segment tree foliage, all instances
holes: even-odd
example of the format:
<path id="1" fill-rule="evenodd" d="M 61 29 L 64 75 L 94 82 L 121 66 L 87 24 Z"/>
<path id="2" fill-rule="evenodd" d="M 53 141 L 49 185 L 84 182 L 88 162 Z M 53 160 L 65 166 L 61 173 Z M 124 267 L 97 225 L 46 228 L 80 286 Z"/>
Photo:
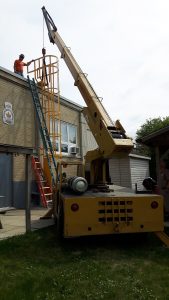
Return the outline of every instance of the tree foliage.
<path id="1" fill-rule="evenodd" d="M 160 118 L 162 117 L 160 117 L 151 119 L 151 118 L 146 120 L 146 122 L 142 125 L 141 126 L 136 132 L 136 139 L 141 138 L 145 136 L 161 129 L 167 126 L 169 126 L 169 116 L 167 117 Z"/>
<path id="2" fill-rule="evenodd" d="M 146 121 L 136 132 L 136 140 L 150 134 L 159 130 L 167 126 L 169 126 L 169 115 L 168 117 L 162 118 L 160 117 L 151 119 L 151 118 L 146 120 Z M 138 144 L 138 149 L 140 146 L 141 150 L 141 154 L 152 157 L 151 158 L 150 165 L 150 176 L 155 179 L 156 179 L 156 166 L 155 153 L 154 148 L 151 148 L 147 146 L 139 145 Z"/>

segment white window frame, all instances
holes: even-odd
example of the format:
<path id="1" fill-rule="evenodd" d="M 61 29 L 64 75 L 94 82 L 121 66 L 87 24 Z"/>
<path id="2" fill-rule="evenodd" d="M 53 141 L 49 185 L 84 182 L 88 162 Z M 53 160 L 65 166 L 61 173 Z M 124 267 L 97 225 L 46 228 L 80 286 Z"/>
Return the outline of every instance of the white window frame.
<path id="1" fill-rule="evenodd" d="M 61 123 L 61 148 L 63 143 L 64 144 L 67 146 L 67 152 L 61 151 L 62 154 L 66 156 L 67 156 L 71 155 L 70 150 L 71 147 L 77 147 L 77 125 L 72 124 L 64 121 L 59 122 Z M 66 125 L 67 137 L 67 141 L 63 141 L 62 138 L 62 124 Z M 75 130 L 75 138 L 76 142 L 75 143 L 71 142 L 70 141 L 70 128 L 74 128 Z M 60 143 L 59 138 L 56 138 L 56 142 L 58 145 L 58 151 L 55 152 L 59 153 L 60 151 L 60 147 L 59 149 Z M 59 129 L 58 127 L 58 132 L 59 130 Z M 59 124 L 57 125 L 59 126 Z"/>

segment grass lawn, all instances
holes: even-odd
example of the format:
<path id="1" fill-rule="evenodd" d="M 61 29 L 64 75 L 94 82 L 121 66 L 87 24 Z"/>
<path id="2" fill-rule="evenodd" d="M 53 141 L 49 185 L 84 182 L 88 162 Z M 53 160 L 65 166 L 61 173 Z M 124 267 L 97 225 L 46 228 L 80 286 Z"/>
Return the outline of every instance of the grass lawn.
<path id="1" fill-rule="evenodd" d="M 37 299 L 41 300 L 64 299 L 86 300 L 113 299 L 125 300 L 126 299 L 169 299 L 169 251 L 153 234 L 148 235 L 148 239 L 144 240 L 137 236 L 131 238 L 131 236 L 115 237 L 105 237 L 72 239 L 61 242 L 57 241 L 55 225 L 48 228 L 34 232 L 21 236 L 11 238 L 0 242 L 0 300 L 32 300 Z"/>

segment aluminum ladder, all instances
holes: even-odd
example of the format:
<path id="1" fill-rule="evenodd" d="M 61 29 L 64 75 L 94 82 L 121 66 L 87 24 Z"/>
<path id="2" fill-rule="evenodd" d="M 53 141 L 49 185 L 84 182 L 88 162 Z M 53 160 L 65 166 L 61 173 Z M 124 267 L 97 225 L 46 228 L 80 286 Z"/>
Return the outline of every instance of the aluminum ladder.
<path id="1" fill-rule="evenodd" d="M 44 115 L 40 101 L 38 90 L 34 79 L 30 80 L 29 76 L 27 76 L 29 85 L 31 92 L 35 109 L 37 117 L 39 128 L 46 156 L 48 163 L 49 168 L 52 180 L 52 183 L 53 187 L 56 183 L 57 165 L 57 164 L 56 160 L 55 160 L 53 147 L 51 142 L 48 130 L 45 119 Z M 55 176 L 54 174 L 52 166 L 52 162 L 54 167 L 55 172 Z"/>

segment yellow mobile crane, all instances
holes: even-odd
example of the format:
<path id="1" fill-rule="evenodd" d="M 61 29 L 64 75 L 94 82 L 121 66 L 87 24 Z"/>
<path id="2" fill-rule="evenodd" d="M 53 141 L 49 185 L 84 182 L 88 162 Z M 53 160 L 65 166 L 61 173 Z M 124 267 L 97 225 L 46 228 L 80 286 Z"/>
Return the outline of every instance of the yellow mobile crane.
<path id="1" fill-rule="evenodd" d="M 72 237 L 90 235 L 130 233 L 149 232 L 153 232 L 167 245 L 169 245 L 169 237 L 164 233 L 163 212 L 163 199 L 160 195 L 150 194 L 137 194 L 133 191 L 126 188 L 113 185 L 113 190 L 107 184 L 107 161 L 115 154 L 122 156 L 128 155 L 133 147 L 132 140 L 126 136 L 125 130 L 119 121 L 113 122 L 103 106 L 99 98 L 87 78 L 77 63 L 70 51 L 61 38 L 53 21 L 46 9 L 42 7 L 44 18 L 47 26 L 50 42 L 57 45 L 66 64 L 69 69 L 82 96 L 87 106 L 83 110 L 84 115 L 98 145 L 96 150 L 90 151 L 86 154 L 85 159 L 90 166 L 90 178 L 88 183 L 85 178 L 80 177 L 80 181 L 76 177 L 70 180 L 70 185 L 74 191 L 80 191 L 85 193 L 75 193 L 66 189 L 58 189 L 57 199 L 55 205 L 55 214 L 60 232 L 64 237 Z"/>

